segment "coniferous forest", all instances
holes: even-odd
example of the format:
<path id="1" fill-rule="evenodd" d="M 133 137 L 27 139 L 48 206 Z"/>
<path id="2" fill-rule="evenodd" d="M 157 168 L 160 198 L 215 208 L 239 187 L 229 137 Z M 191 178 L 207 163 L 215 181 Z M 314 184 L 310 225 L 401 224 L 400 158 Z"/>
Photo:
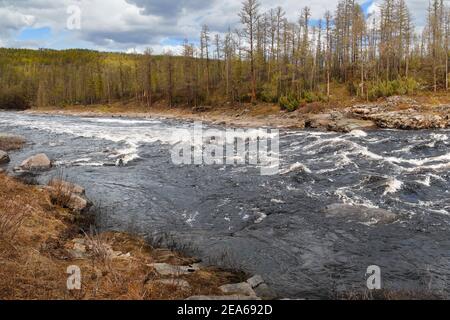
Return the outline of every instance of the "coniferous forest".
<path id="1" fill-rule="evenodd" d="M 186 39 L 180 51 L 155 55 L 149 47 L 143 54 L 108 53 L 85 50 L 50 50 L 0 49 L 0 104 L 4 108 L 26 109 L 33 106 L 42 107 L 46 106 L 104 104 L 119 101 L 134 101 L 150 108 L 155 102 L 164 102 L 168 107 L 181 104 L 193 106 L 221 104 L 225 103 L 260 102 L 280 103 L 283 108 L 293 110 L 303 103 L 328 100 L 336 86 L 344 87 L 350 95 L 369 100 L 394 95 L 413 94 L 420 91 L 448 90 L 450 12 L 443 0 L 430 0 L 426 27 L 419 33 L 414 24 L 414 19 L 404 0 L 384 0 L 377 14 L 369 15 L 353 0 L 342 0 L 333 12 L 327 12 L 321 20 L 312 19 L 310 8 L 300 9 L 297 21 L 289 21 L 283 8 L 279 7 L 263 13 L 257 0 L 245 0 L 240 13 L 241 27 L 234 30 L 230 29 L 225 35 L 213 34 L 205 24 L 198 39 Z"/>

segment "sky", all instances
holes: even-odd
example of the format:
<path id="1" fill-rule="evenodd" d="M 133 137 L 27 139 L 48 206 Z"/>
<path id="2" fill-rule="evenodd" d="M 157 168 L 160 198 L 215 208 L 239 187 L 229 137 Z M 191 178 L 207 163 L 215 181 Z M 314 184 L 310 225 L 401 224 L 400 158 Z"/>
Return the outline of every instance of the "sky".
<path id="1" fill-rule="evenodd" d="M 55 49 L 84 48 L 105 51 L 143 52 L 147 47 L 152 47 L 155 53 L 159 53 L 170 49 L 176 53 L 185 38 L 192 42 L 197 42 L 202 24 L 207 24 L 212 32 L 222 34 L 230 27 L 233 29 L 240 26 L 238 14 L 242 0 L 0 0 L 0 47 L 29 48 L 50 48 Z M 302 7 L 309 6 L 312 11 L 312 19 L 320 19 L 327 10 L 334 11 L 339 0 L 260 0 L 262 12 L 281 5 L 287 13 L 287 17 L 292 21 L 297 21 Z M 418 29 L 424 26 L 428 0 L 406 0 Z M 379 0 L 357 0 L 368 14 L 376 11 Z"/>

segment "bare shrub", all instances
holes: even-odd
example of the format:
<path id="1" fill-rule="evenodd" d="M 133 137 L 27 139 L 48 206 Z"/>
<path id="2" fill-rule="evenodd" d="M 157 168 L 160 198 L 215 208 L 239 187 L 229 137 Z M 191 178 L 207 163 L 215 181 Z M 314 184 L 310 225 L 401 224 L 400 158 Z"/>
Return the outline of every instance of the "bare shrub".
<path id="1" fill-rule="evenodd" d="M 103 235 L 95 231 L 91 231 L 90 234 L 85 234 L 86 243 L 91 252 L 91 257 L 96 261 L 100 262 L 106 266 L 110 266 L 113 256 L 113 251 L 109 242 L 107 238 Z"/>
<path id="2" fill-rule="evenodd" d="M 72 196 L 75 190 L 73 184 L 69 183 L 64 183 L 64 181 L 69 182 L 68 176 L 63 173 L 65 172 L 61 169 L 59 169 L 54 177 L 50 180 L 49 185 L 51 188 L 51 198 L 53 204 L 65 208 L 67 208 L 71 202 Z"/>

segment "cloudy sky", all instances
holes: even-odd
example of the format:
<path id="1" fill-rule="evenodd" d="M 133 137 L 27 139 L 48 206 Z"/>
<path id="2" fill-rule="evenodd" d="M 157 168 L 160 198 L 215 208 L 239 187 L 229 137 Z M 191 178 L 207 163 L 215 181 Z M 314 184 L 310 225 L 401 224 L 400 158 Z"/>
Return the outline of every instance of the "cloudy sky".
<path id="1" fill-rule="evenodd" d="M 213 33 L 221 33 L 227 30 L 230 25 L 233 29 L 239 25 L 238 13 L 241 6 L 241 0 L 72 0 L 0 0 L 0 47 L 49 48 L 59 49 L 72 48 L 86 48 L 110 51 L 128 51 L 135 50 L 139 52 L 150 45 L 157 53 L 169 48 L 176 51 L 185 37 L 192 42 L 196 42 L 202 24 L 207 24 Z M 314 20 L 321 18 L 326 10 L 334 11 L 338 0 L 261 0 L 262 10 L 267 10 L 279 5 L 283 7 L 292 21 L 296 21 L 301 8 L 305 6 L 311 7 Z M 420 28 L 424 24 L 428 0 L 406 0 L 415 18 L 415 25 Z M 368 13 L 374 11 L 379 0 L 357 0 Z M 80 11 L 80 30 L 77 24 L 78 7 Z"/>

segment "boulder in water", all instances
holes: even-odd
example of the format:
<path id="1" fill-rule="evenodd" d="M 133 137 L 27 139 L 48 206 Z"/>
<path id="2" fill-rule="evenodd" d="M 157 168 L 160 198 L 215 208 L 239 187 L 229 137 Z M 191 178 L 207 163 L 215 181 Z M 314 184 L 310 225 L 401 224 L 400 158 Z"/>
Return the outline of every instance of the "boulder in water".
<path id="1" fill-rule="evenodd" d="M 389 211 L 383 209 L 375 208 L 370 208 L 365 206 L 359 205 L 353 205 L 336 203 L 325 207 L 324 212 L 327 217 L 334 217 L 347 218 L 354 221 L 365 223 L 384 224 L 388 224 L 397 221 L 397 215 Z"/>
<path id="2" fill-rule="evenodd" d="M 45 170 L 50 169 L 52 165 L 50 159 L 44 154 L 40 154 L 33 156 L 22 162 L 20 166 L 20 168 L 24 170 L 35 171 Z"/>
<path id="3" fill-rule="evenodd" d="M 1 150 L 0 151 L 0 165 L 3 164 L 9 163 L 10 161 L 9 155 L 5 152 Z"/>

